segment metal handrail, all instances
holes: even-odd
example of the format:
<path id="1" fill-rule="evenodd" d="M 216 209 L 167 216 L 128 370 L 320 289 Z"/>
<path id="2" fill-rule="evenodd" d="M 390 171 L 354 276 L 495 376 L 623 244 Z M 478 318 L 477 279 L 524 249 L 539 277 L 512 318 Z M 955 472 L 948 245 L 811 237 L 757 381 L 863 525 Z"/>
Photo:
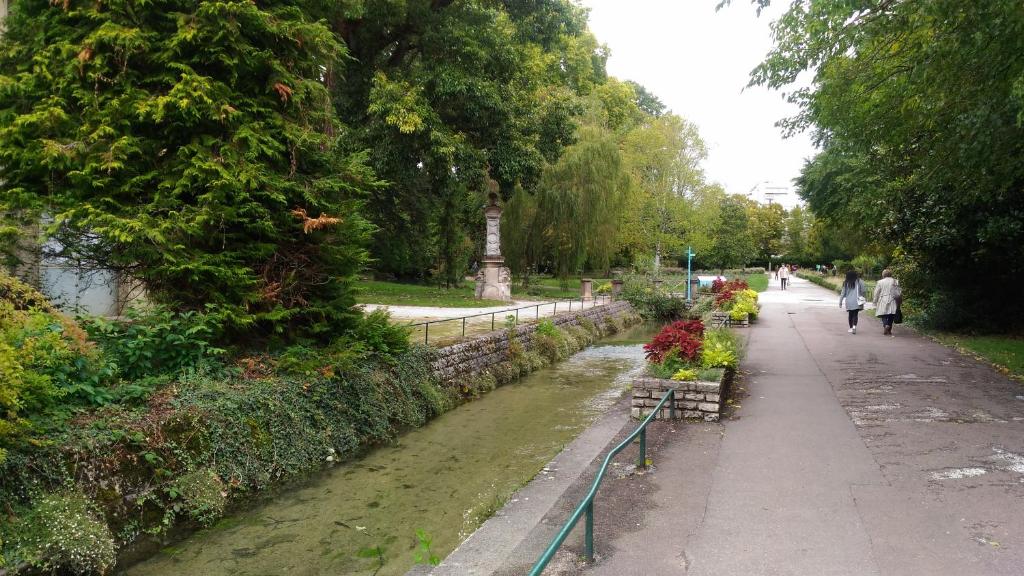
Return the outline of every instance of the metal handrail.
<path id="1" fill-rule="evenodd" d="M 429 325 L 462 320 L 462 335 L 464 339 L 466 332 L 466 319 L 491 315 L 491 330 L 495 330 L 495 316 L 499 314 L 516 312 L 516 322 L 519 322 L 519 311 L 534 308 L 536 312 L 536 318 L 539 319 L 539 308 L 543 306 L 554 305 L 552 316 L 557 315 L 557 306 L 559 302 L 568 302 L 570 313 L 572 309 L 572 303 L 579 301 L 581 311 L 585 308 L 586 299 L 582 297 L 573 297 L 538 303 L 520 307 L 449 318 L 407 324 L 408 329 L 424 325 L 424 345 L 429 341 Z M 598 294 L 593 296 L 591 300 L 595 306 L 607 304 L 611 300 L 611 296 L 607 294 Z M 603 300 L 602 304 L 598 303 Z"/>
<path id="2" fill-rule="evenodd" d="M 586 561 L 591 562 L 594 558 L 593 531 L 593 502 L 598 488 L 613 457 L 624 449 L 639 435 L 640 439 L 639 452 L 637 463 L 638 470 L 646 467 L 646 427 L 658 414 L 666 402 L 670 400 L 670 418 L 675 419 L 675 389 L 669 389 L 652 411 L 636 429 L 607 455 L 596 475 L 590 490 L 587 495 L 573 513 L 531 570 L 528 576 L 539 576 L 577 523 L 582 514 L 586 512 L 584 544 Z"/>

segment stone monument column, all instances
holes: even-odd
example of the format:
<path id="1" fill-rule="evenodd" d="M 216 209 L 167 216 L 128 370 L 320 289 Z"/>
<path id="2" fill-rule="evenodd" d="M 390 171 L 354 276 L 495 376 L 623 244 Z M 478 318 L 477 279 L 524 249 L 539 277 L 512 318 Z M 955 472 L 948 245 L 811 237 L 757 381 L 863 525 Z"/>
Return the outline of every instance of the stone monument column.
<path id="1" fill-rule="evenodd" d="M 500 252 L 500 217 L 503 209 L 499 206 L 497 192 L 492 190 L 488 195 L 489 201 L 484 210 L 486 221 L 486 235 L 484 255 L 481 267 L 476 279 L 476 298 L 481 299 L 507 301 L 511 300 L 510 290 L 511 276 L 509 269 L 503 266 L 504 259 Z"/>

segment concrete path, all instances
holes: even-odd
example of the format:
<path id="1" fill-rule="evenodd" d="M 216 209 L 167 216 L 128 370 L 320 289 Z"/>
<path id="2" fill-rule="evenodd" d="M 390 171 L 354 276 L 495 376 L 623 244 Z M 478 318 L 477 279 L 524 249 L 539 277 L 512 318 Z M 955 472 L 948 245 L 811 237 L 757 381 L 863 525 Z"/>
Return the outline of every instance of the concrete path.
<path id="1" fill-rule="evenodd" d="M 747 396 L 733 419 L 724 423 L 717 458 L 701 467 L 692 466 L 695 443 L 707 446 L 707 427 L 692 431 L 660 450 L 656 471 L 644 480 L 652 483 L 651 505 L 639 526 L 597 545 L 605 554 L 586 573 L 613 575 L 687 574 L 697 576 L 807 575 L 811 576 L 1024 575 L 1024 388 L 989 368 L 898 326 L 895 338 L 884 337 L 872 313 L 862 314 L 858 335 L 846 333 L 846 317 L 833 293 L 796 278 L 784 293 L 775 281 L 763 295 L 761 319 L 751 330 L 745 363 Z"/>

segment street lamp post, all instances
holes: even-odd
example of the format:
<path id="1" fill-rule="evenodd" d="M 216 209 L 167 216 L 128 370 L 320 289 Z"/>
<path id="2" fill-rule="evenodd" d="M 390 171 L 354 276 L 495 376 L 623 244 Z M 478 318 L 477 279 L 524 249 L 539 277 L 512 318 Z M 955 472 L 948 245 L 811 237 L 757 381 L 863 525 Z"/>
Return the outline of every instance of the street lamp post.
<path id="1" fill-rule="evenodd" d="M 692 251 L 692 247 L 688 246 L 687 251 L 687 288 L 686 292 L 687 296 L 687 303 L 691 302 L 691 292 L 692 288 L 691 277 L 691 273 L 692 259 L 695 255 Z"/>

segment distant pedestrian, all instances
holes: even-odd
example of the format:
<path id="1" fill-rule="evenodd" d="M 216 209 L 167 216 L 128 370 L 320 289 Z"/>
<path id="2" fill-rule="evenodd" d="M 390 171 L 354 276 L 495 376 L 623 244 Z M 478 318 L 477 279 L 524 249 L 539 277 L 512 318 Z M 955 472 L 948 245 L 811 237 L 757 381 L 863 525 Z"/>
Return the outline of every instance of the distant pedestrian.
<path id="1" fill-rule="evenodd" d="M 786 290 L 788 282 L 790 271 L 789 266 L 784 263 L 779 266 L 778 272 L 778 276 L 780 280 L 782 290 Z"/>
<path id="2" fill-rule="evenodd" d="M 856 271 L 851 269 L 847 273 L 841 290 L 839 304 L 841 308 L 845 308 L 848 312 L 849 333 L 856 334 L 858 314 L 866 302 L 865 295 L 866 291 L 864 283 L 859 277 Z"/>
<path id="3" fill-rule="evenodd" d="M 883 327 L 883 334 L 892 336 L 892 329 L 902 298 L 901 289 L 897 281 L 893 278 L 890 270 L 885 268 L 882 272 L 882 278 L 877 284 L 874 290 L 873 298 L 876 308 L 876 316 L 881 319 Z"/>

